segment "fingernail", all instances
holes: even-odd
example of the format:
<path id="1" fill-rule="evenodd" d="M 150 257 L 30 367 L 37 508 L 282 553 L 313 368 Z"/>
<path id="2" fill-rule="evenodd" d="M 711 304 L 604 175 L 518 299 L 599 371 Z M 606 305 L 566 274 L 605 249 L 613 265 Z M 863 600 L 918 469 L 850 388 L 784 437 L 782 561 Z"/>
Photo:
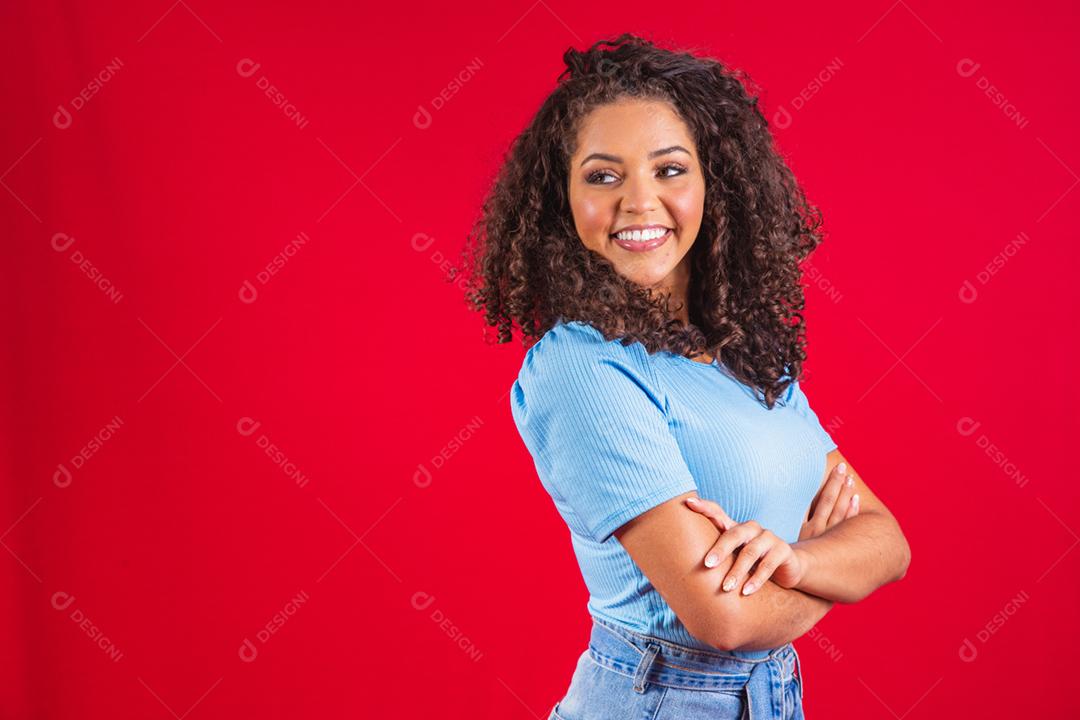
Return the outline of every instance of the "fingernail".
<path id="1" fill-rule="evenodd" d="M 853 486 L 854 482 L 853 478 L 849 476 L 847 479 L 845 484 L 849 487 Z"/>
<path id="2" fill-rule="evenodd" d="M 693 504 L 697 502 L 697 499 L 693 497 L 691 497 L 686 499 L 686 502 Z"/>
<path id="3" fill-rule="evenodd" d="M 706 567 L 715 567 L 718 563 L 718 556 L 715 554 L 711 554 L 706 557 L 705 562 Z"/>
<path id="4" fill-rule="evenodd" d="M 853 507 L 857 507 L 859 503 L 859 498 L 858 494 L 856 494 L 852 496 L 851 503 Z"/>
<path id="5" fill-rule="evenodd" d="M 743 587 L 742 594 L 747 595 L 751 593 L 756 589 L 756 585 L 749 583 Z"/>
<path id="6" fill-rule="evenodd" d="M 840 462 L 837 468 L 838 472 L 842 475 L 846 473 L 847 469 L 846 463 L 842 462 Z"/>
<path id="7" fill-rule="evenodd" d="M 723 591 L 730 591 L 734 585 L 735 582 L 734 579 L 728 578 L 723 584 Z"/>

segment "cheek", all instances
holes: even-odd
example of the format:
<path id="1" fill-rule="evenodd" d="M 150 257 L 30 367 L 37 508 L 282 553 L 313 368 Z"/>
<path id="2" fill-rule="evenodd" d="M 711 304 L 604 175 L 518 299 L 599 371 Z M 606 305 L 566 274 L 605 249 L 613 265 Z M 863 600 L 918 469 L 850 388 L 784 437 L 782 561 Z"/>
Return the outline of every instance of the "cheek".
<path id="1" fill-rule="evenodd" d="M 686 192 L 680 193 L 671 199 L 670 208 L 675 217 L 675 221 L 683 228 L 691 229 L 699 227 L 702 219 L 704 199 L 704 188 L 688 188 Z"/>
<path id="2" fill-rule="evenodd" d="M 573 205 L 573 210 L 576 226 L 583 240 L 606 239 L 611 213 L 604 203 L 583 198 Z"/>

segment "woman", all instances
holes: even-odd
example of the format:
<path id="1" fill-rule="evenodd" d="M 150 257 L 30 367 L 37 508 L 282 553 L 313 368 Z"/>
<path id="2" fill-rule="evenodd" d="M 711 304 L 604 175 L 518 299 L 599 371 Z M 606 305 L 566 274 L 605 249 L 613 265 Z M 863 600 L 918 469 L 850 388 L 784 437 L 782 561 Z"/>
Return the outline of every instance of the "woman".
<path id="1" fill-rule="evenodd" d="M 565 521 L 590 597 L 591 635 L 564 696 L 553 708 L 550 718 L 802 718 L 803 683 L 792 641 L 810 629 L 837 602 L 853 602 L 905 574 L 911 553 L 897 522 L 843 457 L 811 409 L 799 383 L 805 351 L 800 264 L 820 242 L 820 219 L 774 149 L 764 116 L 737 76 L 712 59 L 668 51 L 630 34 L 567 54 L 561 81 L 511 148 L 466 251 L 468 298 L 507 343 L 515 324 L 531 345 L 510 394 L 512 414 L 542 482 Z"/>

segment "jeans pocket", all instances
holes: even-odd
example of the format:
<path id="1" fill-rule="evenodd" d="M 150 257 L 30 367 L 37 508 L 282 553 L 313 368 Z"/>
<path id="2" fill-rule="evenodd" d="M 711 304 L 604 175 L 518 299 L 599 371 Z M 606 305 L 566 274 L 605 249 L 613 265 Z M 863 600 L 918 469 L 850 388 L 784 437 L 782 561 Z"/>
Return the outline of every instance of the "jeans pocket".
<path id="1" fill-rule="evenodd" d="M 630 674 L 602 666 L 586 652 L 573 677 L 567 694 L 554 706 L 550 720 L 626 720 L 630 718 L 657 718 L 657 708 L 662 706 L 665 693 L 669 688 L 648 682 L 641 693 L 634 689 L 635 678 Z"/>

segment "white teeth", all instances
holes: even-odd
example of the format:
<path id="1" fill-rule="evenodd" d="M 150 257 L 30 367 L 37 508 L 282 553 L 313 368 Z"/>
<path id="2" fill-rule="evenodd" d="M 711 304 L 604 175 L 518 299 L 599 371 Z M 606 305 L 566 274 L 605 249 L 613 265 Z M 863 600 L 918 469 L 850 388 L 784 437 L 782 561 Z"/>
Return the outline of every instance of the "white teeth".
<path id="1" fill-rule="evenodd" d="M 656 239 L 664 235 L 668 230 L 664 228 L 656 228 L 656 229 L 625 231 L 617 233 L 616 237 L 625 241 L 646 241 Z"/>

